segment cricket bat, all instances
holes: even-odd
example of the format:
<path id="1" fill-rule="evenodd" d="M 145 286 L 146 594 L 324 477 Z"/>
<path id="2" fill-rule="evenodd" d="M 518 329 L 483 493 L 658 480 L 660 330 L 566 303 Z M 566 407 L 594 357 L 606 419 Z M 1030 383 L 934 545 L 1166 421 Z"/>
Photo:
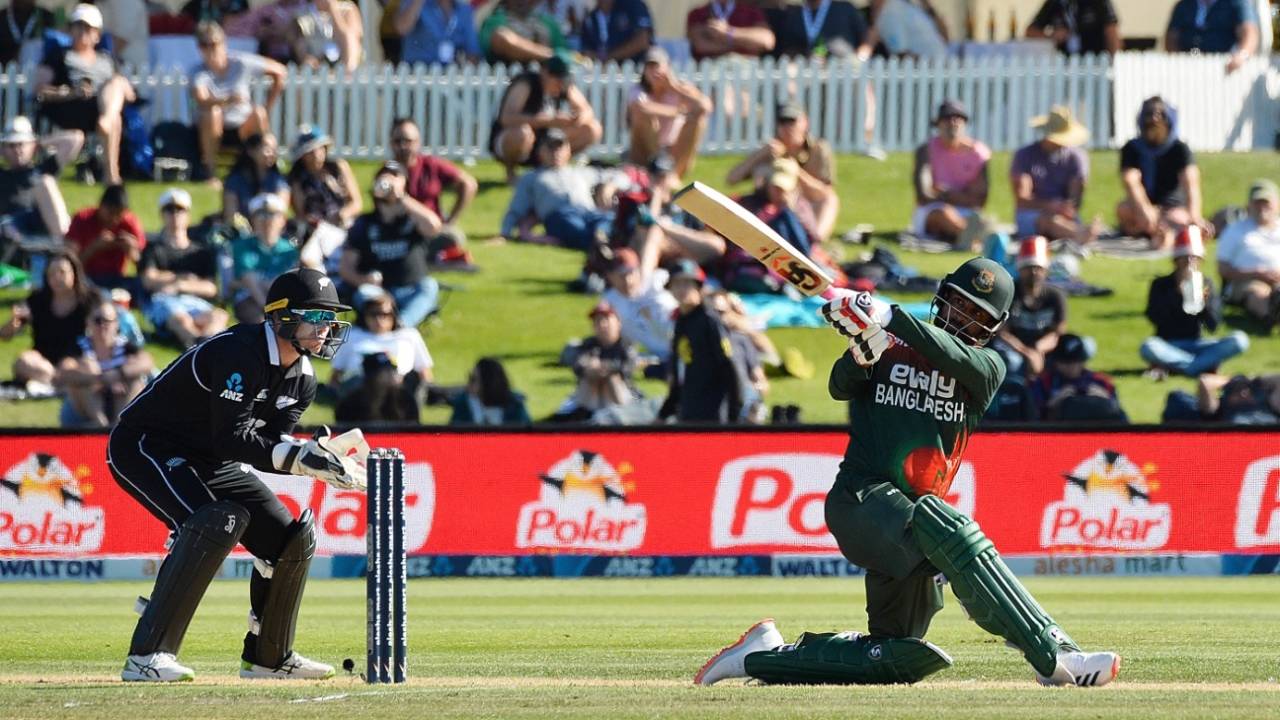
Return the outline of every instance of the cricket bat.
<path id="1" fill-rule="evenodd" d="M 792 286 L 807 296 L 820 296 L 831 300 L 832 279 L 824 270 L 753 214 L 722 193 L 696 180 L 679 191 L 673 198 L 675 204 L 693 215 L 706 225 L 746 251 Z"/>

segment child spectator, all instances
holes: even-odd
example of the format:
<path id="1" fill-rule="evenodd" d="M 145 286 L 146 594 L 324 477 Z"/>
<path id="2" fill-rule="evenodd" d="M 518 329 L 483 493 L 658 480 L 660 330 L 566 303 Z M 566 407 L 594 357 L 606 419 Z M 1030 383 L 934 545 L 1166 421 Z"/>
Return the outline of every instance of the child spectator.
<path id="1" fill-rule="evenodd" d="M 78 339 L 84 332 L 89 313 L 98 298 L 98 293 L 86 276 L 77 256 L 69 250 L 61 249 L 51 253 L 45 266 L 41 286 L 23 302 L 14 305 L 9 321 L 0 328 L 0 339 L 8 340 L 29 324 L 32 328 L 33 348 L 20 352 L 14 362 L 14 380 L 28 395 L 46 397 L 52 395 L 57 369 L 65 360 L 79 353 Z"/>
<path id="2" fill-rule="evenodd" d="M 137 262 L 146 243 L 145 234 L 138 218 L 129 208 L 128 196 L 124 186 L 116 184 L 105 187 L 98 207 L 82 209 L 72 217 L 66 236 L 67 241 L 77 249 L 79 258 L 90 280 L 100 288 L 123 288 L 137 292 L 137 277 L 125 277 L 130 264 Z"/>
<path id="3" fill-rule="evenodd" d="M 78 353 L 65 359 L 60 365 L 59 382 L 67 392 L 60 414 L 60 425 L 67 428 L 108 428 L 114 424 L 120 412 L 143 388 L 155 368 L 154 361 L 147 351 L 131 343 L 120 333 L 119 308 L 111 300 L 103 298 L 93 302 L 83 336 L 78 339 Z"/>
<path id="4" fill-rule="evenodd" d="M 592 420 L 597 414 L 614 418 L 628 418 L 628 406 L 635 404 L 641 396 L 631 380 L 639 364 L 634 348 L 622 336 L 620 319 L 608 302 L 600 301 L 588 314 L 593 326 L 593 335 L 580 343 L 573 352 L 573 370 L 577 380 L 575 391 L 551 419 L 560 422 L 576 422 Z M 643 422 L 652 421 L 651 409 Z"/>
<path id="5" fill-rule="evenodd" d="M 433 361 L 420 332 L 401 324 L 395 298 L 379 288 L 358 295 L 356 321 L 343 345 L 339 348 L 332 361 L 332 374 L 329 382 L 335 393 L 339 406 L 350 405 L 354 415 L 377 415 L 383 419 L 418 420 L 418 411 L 432 376 Z M 395 408 L 407 410 L 400 417 L 390 418 L 382 410 L 386 403 Z M 392 371 L 387 377 L 371 377 L 368 371 L 370 367 L 380 376 L 386 367 Z M 382 394 L 390 398 L 382 402 L 370 395 Z"/>
<path id="6" fill-rule="evenodd" d="M 1121 408 L 1113 381 L 1107 375 L 1087 369 L 1086 363 L 1092 354 L 1083 338 L 1072 334 L 1064 334 L 1047 359 L 1047 366 L 1030 388 L 1042 420 L 1063 421 L 1116 421 L 1127 422 L 1127 417 Z"/>
<path id="7" fill-rule="evenodd" d="M 658 414 L 659 419 L 675 418 L 678 422 L 736 423 L 743 417 L 745 379 L 733 361 L 733 345 L 728 332 L 718 314 L 704 303 L 703 287 L 706 277 L 701 268 L 691 260 L 678 261 L 670 276 L 668 288 L 679 304 L 672 345 L 668 395 Z"/>
<path id="8" fill-rule="evenodd" d="M 188 348 L 203 339 L 218 333 L 227 328 L 228 316 L 225 310 L 212 304 L 218 297 L 217 260 L 214 248 L 193 243 L 189 235 L 191 198 L 188 192 L 172 187 L 162 194 L 159 201 L 164 226 L 161 232 L 151 238 L 138 264 L 141 283 L 146 293 L 144 307 L 145 315 L 159 333 L 170 333 L 181 348 Z"/>
<path id="9" fill-rule="evenodd" d="M 273 134 L 266 132 L 252 135 L 248 137 L 233 167 L 223 183 L 223 202 L 222 221 L 228 225 L 234 224 L 237 215 L 247 215 L 250 201 L 259 194 L 268 193 L 279 195 L 288 207 L 291 199 L 289 182 L 278 166 L 278 142 Z"/>
<path id="10" fill-rule="evenodd" d="M 277 194 L 261 194 L 252 200 L 249 206 L 252 234 L 240 236 L 231 241 L 232 277 L 229 288 L 233 291 L 233 302 L 236 319 L 241 323 L 258 323 L 264 319 L 263 308 L 271 282 L 282 273 L 299 265 L 299 249 L 292 239 L 284 236 L 286 205 Z"/>
<path id="11" fill-rule="evenodd" d="M 1045 356 L 1054 349 L 1066 327 L 1067 317 L 1067 302 L 1064 292 L 1046 283 L 1049 264 L 1047 241 L 1043 236 L 1034 236 L 1021 241 L 1016 262 L 1018 277 L 1015 284 L 1015 297 L 1010 309 L 1009 319 L 1001 328 L 993 347 L 1004 359 L 1009 374 L 1039 375 L 1045 368 Z"/>
<path id="12" fill-rule="evenodd" d="M 485 357 L 478 360 L 469 377 L 465 391 L 457 395 L 451 400 L 452 412 L 449 425 L 529 425 L 531 420 L 525 405 L 525 399 L 522 394 L 513 390 L 502 364 L 495 358 Z"/>

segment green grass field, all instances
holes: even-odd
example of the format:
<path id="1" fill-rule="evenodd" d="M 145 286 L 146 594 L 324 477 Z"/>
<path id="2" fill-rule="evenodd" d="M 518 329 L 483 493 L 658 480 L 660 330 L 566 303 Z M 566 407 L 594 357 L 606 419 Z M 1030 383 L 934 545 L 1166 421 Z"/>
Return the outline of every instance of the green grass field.
<path id="1" fill-rule="evenodd" d="M 463 220 L 482 272 L 474 275 L 445 274 L 443 280 L 462 289 L 448 296 L 440 324 L 425 327 L 428 345 L 435 359 L 437 382 L 460 386 L 477 358 L 493 354 L 505 363 L 516 387 L 527 394 L 534 419 L 548 417 L 573 389 L 572 373 L 553 364 L 567 338 L 588 336 L 591 327 L 585 316 L 594 299 L 565 292 L 565 286 L 581 269 L 581 254 L 553 248 L 482 242 L 496 233 L 511 192 L 501 183 L 501 169 L 490 162 L 471 168 L 482 183 L 481 193 Z M 1114 297 L 1070 300 L 1071 330 L 1098 338 L 1100 351 L 1092 366 L 1115 375 L 1122 402 L 1134 422 L 1158 422 L 1166 393 L 1175 388 L 1193 389 L 1193 381 L 1176 379 L 1157 385 L 1144 380 L 1137 346 L 1152 331 L 1143 314 L 1149 279 L 1168 271 L 1169 261 L 1124 261 L 1096 258 L 1083 265 L 1086 280 L 1115 289 Z M 898 152 L 883 163 L 861 157 L 844 156 L 839 159 L 838 183 L 843 203 L 838 232 L 859 223 L 873 223 L 878 233 L 894 233 L 907 225 L 911 209 L 909 156 Z M 780 347 L 798 347 L 819 369 L 814 379 L 776 378 L 768 402 L 800 404 L 805 422 L 844 422 L 845 410 L 826 395 L 826 368 L 843 347 L 836 334 L 812 329 L 780 329 L 769 334 Z M 1209 213 L 1227 204 L 1242 204 L 1249 182 L 1260 175 L 1280 179 L 1276 153 L 1205 154 L 1198 157 L 1204 179 L 1204 206 Z M 1099 214 L 1112 222 L 1112 209 L 1121 196 L 1115 151 L 1091 154 L 1093 182 L 1086 195 L 1085 215 Z M 1230 317 L 1227 325 L 1253 331 L 1251 351 L 1224 366 L 1224 372 L 1256 373 L 1280 370 L 1280 338 L 1257 335 L 1258 328 L 1239 317 Z M 57 418 L 57 401 L 12 403 L 3 409 L 5 426 L 54 426 Z M 992 160 L 992 190 L 988 208 L 1004 221 L 1013 214 L 1006 174 L 1010 155 L 1002 152 Z M 148 231 L 159 229 L 156 199 L 165 186 L 143 182 L 130 186 L 132 202 Z M 961 256 L 899 252 L 903 261 L 939 278 L 961 261 Z M 701 157 L 692 177 L 723 187 L 724 176 L 737 157 Z M 64 192 L 72 210 L 96 203 L 100 190 L 67 182 Z M 220 199 L 209 187 L 192 185 L 196 218 L 218 210 Z M 8 375 L 13 356 L 30 342 L 22 337 L 0 346 L 0 377 Z M 321 406 L 307 412 L 307 423 L 332 421 L 332 408 Z M 447 422 L 447 409 L 427 408 L 421 417 L 426 424 Z M 361 163 L 356 168 L 362 186 L 367 187 L 375 166 Z M 151 347 L 161 366 L 177 354 L 173 348 Z M 660 382 L 644 381 L 641 389 L 658 396 L 666 392 Z M 832 244 L 850 258 L 863 247 Z M 0 293 L 0 303 L 11 303 L 19 293 Z"/>
<path id="2" fill-rule="evenodd" d="M 713 688 L 693 687 L 690 679 L 704 660 L 760 617 L 774 616 L 788 638 L 807 630 L 858 629 L 864 621 L 860 579 L 681 579 L 654 580 L 417 580 L 410 582 L 410 682 L 404 686 L 368 687 L 353 675 L 309 683 L 249 682 L 235 678 L 247 603 L 245 581 L 215 582 L 191 628 L 181 658 L 198 672 L 195 684 L 165 687 L 126 685 L 117 680 L 135 617 L 129 609 L 135 596 L 150 589 L 142 583 L 1 584 L 0 715 L 9 718 L 162 718 L 328 717 L 589 718 L 1031 718 L 1124 720 L 1158 718 L 1275 718 L 1280 707 L 1280 663 L 1276 658 L 1280 621 L 1275 578 L 1034 579 L 1028 587 L 1081 644 L 1120 651 L 1125 660 L 1119 680 L 1104 689 L 1041 689 L 1021 657 L 965 619 L 954 600 L 938 615 L 928 638 L 952 655 L 956 665 L 913 687 L 766 687 L 724 683 Z M 336 665 L 349 656 L 362 668 L 364 645 L 364 582 L 328 579 L 308 587 L 298 635 L 298 650 Z"/>

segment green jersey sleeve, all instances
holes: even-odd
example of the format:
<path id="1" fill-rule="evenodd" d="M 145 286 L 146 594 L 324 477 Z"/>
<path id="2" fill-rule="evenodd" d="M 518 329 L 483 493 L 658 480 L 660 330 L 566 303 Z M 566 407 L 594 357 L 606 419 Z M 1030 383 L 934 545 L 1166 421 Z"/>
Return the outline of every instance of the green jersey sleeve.
<path id="1" fill-rule="evenodd" d="M 830 374 L 828 388 L 832 398 L 839 401 L 850 401 L 854 396 L 858 385 L 868 382 L 871 376 L 870 369 L 860 366 L 853 360 L 851 355 L 846 350 L 834 363 Z"/>
<path id="2" fill-rule="evenodd" d="M 988 348 L 970 346 L 940 328 L 921 322 L 895 305 L 887 329 L 901 341 L 918 352 L 936 368 L 956 379 L 968 392 L 975 402 L 985 408 L 990 402 L 1004 379 L 1005 369 L 1003 361 L 995 351 Z"/>

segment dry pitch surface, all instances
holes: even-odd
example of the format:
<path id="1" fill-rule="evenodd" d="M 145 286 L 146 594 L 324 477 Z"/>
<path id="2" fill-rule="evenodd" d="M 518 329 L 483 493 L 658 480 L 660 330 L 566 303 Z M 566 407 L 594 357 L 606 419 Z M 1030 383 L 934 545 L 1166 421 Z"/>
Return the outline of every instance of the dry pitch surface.
<path id="1" fill-rule="evenodd" d="M 693 687 L 689 680 L 705 658 L 759 617 L 775 616 L 783 633 L 860 627 L 863 598 L 859 579 L 469 580 L 416 580 L 410 586 L 410 683 L 371 688 L 352 675 L 315 683 L 249 683 L 234 678 L 248 595 L 244 581 L 216 582 L 192 627 L 181 658 L 198 671 L 196 683 L 165 687 L 126 685 L 116 680 L 135 616 L 129 610 L 133 596 L 149 590 L 143 583 L 1 585 L 0 716 L 18 718 L 388 717 L 601 718 L 662 717 L 715 718 L 1104 718 L 1280 718 L 1280 577 L 1257 578 L 1032 580 L 1028 584 L 1041 601 L 1085 646 L 1114 648 L 1126 658 L 1120 680 L 1111 687 L 1091 690 L 1039 688 L 1021 658 L 965 620 L 953 601 L 937 618 L 928 638 L 950 652 L 957 665 L 914 687 L 796 688 L 741 686 Z M 309 587 L 297 645 L 303 653 L 337 664 L 350 656 L 361 666 L 364 646 L 363 584 L 356 581 L 317 581 Z"/>

